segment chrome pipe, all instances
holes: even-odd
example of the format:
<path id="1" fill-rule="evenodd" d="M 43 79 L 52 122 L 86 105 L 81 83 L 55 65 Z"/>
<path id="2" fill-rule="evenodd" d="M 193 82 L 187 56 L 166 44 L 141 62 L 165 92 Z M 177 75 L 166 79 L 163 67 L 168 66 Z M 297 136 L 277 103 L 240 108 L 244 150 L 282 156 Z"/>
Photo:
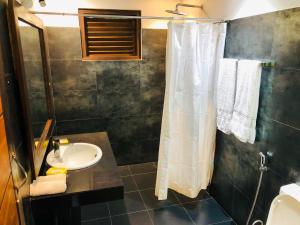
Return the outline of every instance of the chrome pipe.
<path id="1" fill-rule="evenodd" d="M 101 18 L 120 19 L 149 19 L 168 20 L 183 20 L 202 21 L 212 21 L 225 22 L 224 19 L 220 18 L 191 18 L 177 17 L 173 17 L 153 16 L 133 16 L 113 15 L 107 15 L 87 14 L 69 13 L 59 12 L 55 12 L 37 11 L 29 11 L 34 14 L 47 15 L 51 15 L 70 16 L 84 16 L 94 18 Z"/>

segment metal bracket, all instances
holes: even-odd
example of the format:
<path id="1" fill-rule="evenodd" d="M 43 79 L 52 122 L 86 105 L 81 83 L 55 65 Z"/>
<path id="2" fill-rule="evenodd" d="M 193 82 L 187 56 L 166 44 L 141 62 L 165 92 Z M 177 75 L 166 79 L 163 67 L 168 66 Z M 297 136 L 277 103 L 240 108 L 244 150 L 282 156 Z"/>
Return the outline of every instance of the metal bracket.
<path id="1" fill-rule="evenodd" d="M 14 185 L 16 186 L 14 186 L 17 192 L 18 193 L 20 189 L 24 186 L 27 180 L 28 176 L 27 172 L 26 171 L 19 161 L 18 160 L 15 153 L 14 152 L 11 154 L 12 158 L 15 162 L 22 172 L 25 178 L 23 179 L 22 183 L 18 186 Z"/>

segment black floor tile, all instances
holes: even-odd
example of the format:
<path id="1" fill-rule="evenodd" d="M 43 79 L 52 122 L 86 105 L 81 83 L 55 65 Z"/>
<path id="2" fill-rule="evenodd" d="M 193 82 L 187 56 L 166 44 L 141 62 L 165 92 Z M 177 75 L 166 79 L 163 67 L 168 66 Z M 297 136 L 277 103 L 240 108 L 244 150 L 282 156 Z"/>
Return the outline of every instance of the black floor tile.
<path id="1" fill-rule="evenodd" d="M 178 205 L 179 203 L 173 191 L 169 191 L 168 196 L 169 197 L 165 200 L 158 200 L 158 199 L 155 195 L 155 190 L 153 189 L 148 189 L 146 190 L 140 191 L 142 197 L 147 209 L 153 209 L 160 208 L 173 205 Z"/>
<path id="2" fill-rule="evenodd" d="M 171 206 L 169 207 L 152 210 L 149 211 L 149 213 L 151 217 L 154 224 L 155 225 L 191 225 L 193 224 L 191 220 L 183 208 L 179 206 Z"/>
<path id="3" fill-rule="evenodd" d="M 127 192 L 136 191 L 138 188 L 132 176 L 128 176 L 126 177 L 122 177 L 122 178 L 124 185 L 124 191 Z"/>
<path id="4" fill-rule="evenodd" d="M 211 198 L 211 196 L 206 192 L 208 191 L 203 190 L 202 189 L 196 198 L 190 198 L 186 196 L 179 193 L 175 192 L 177 197 L 181 203 L 187 203 L 201 200 Z"/>
<path id="5" fill-rule="evenodd" d="M 98 204 L 86 205 L 81 207 L 81 220 L 89 220 L 102 218 L 109 217 L 109 211 L 106 203 L 100 203 Z"/>
<path id="6" fill-rule="evenodd" d="M 140 194 L 137 192 L 132 192 L 128 193 L 125 193 L 124 195 L 124 199 L 115 201 L 112 201 L 108 203 L 110 212 L 112 216 L 117 215 L 145 210 L 145 207 L 141 197 L 140 198 Z"/>
<path id="7" fill-rule="evenodd" d="M 121 177 L 130 176 L 131 174 L 130 173 L 129 166 L 127 165 L 125 166 L 119 166 L 119 171 L 121 175 Z"/>
<path id="8" fill-rule="evenodd" d="M 214 224 L 223 225 L 236 225 L 231 218 L 227 216 L 222 207 L 204 190 L 200 192 L 197 198 L 192 199 L 171 190 L 169 191 L 167 200 L 159 201 L 155 195 L 155 193 L 156 169 L 154 163 L 146 163 L 139 165 L 123 166 L 119 167 L 120 171 L 125 187 L 124 199 L 112 202 L 90 205 L 82 207 L 81 212 L 82 221 L 81 225 L 196 225 L 210 225 Z"/>
<path id="9" fill-rule="evenodd" d="M 223 221 L 227 221 L 231 219 L 231 218 L 226 215 L 221 207 L 214 199 L 210 198 L 211 199 L 202 200 L 197 202 L 193 202 L 184 204 L 184 206 L 192 218 L 194 222 L 198 225 L 205 225 L 222 222 Z"/>
<path id="10" fill-rule="evenodd" d="M 150 174 L 134 175 L 133 178 L 134 178 L 136 183 L 138 186 L 139 190 L 141 190 L 149 188 L 154 188 L 155 186 L 156 178 L 156 174 L 152 173 L 148 173 Z"/>
<path id="11" fill-rule="evenodd" d="M 150 163 L 144 163 L 140 164 L 130 165 L 130 170 L 132 174 L 133 175 L 138 174 L 149 173 L 156 172 L 157 168 L 156 169 L 153 163 L 154 162 L 148 162 Z"/>
<path id="12" fill-rule="evenodd" d="M 128 214 L 117 216 L 112 217 L 112 225 L 152 225 L 151 220 L 147 212 L 145 211 L 141 211 L 143 212 L 140 212 Z"/>
<path id="13" fill-rule="evenodd" d="M 82 220 L 81 225 L 111 225 L 111 219 L 109 218 L 105 218 L 103 219 L 97 219 L 89 221 L 83 221 Z"/>

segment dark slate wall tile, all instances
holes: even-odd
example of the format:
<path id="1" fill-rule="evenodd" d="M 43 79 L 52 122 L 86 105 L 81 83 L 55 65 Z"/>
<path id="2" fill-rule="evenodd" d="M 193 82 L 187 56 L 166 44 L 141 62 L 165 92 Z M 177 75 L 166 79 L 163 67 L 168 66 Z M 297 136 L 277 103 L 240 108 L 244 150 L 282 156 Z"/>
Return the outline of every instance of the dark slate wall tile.
<path id="1" fill-rule="evenodd" d="M 120 95 L 120 116 L 140 116 L 141 114 L 141 97 L 139 93 L 139 89 L 137 89 L 134 87 L 128 87 L 127 93 L 124 93 Z"/>
<path id="2" fill-rule="evenodd" d="M 56 135 L 75 134 L 82 133 L 97 132 L 106 131 L 107 127 L 107 121 L 102 118 L 94 118 L 90 119 L 86 119 L 70 120 L 63 120 L 57 121 L 56 126 Z"/>
<path id="3" fill-rule="evenodd" d="M 297 100 L 295 99 L 300 99 L 300 69 L 278 69 L 275 73 L 272 90 L 272 97 L 273 101 L 271 103 L 272 112 L 271 117 L 276 120 L 278 120 L 296 127 L 300 128 L 299 111 L 300 113 L 300 105 L 293 101 Z M 300 48 L 299 51 L 300 54 Z"/>
<path id="4" fill-rule="evenodd" d="M 121 113 L 121 95 L 119 94 L 101 94 L 98 90 L 97 92 L 97 115 L 100 117 L 107 119 L 112 120 L 116 118 L 119 118 Z"/>
<path id="5" fill-rule="evenodd" d="M 253 145 L 240 142 L 233 136 L 218 132 L 214 174 L 210 189 L 212 194 L 216 199 L 230 214 L 239 224 L 245 224 L 258 183 L 259 173 L 259 152 L 263 152 L 270 156 L 267 161 L 269 169 L 263 176 L 262 186 L 255 211 L 252 219 L 266 219 L 271 202 L 279 192 L 280 186 L 293 182 L 300 182 L 300 169 L 297 161 L 300 157 L 298 149 L 300 142 L 300 119 L 298 115 L 300 110 L 298 102 L 300 89 L 299 80 L 299 59 L 295 56 L 300 54 L 300 38 L 299 34 L 300 20 L 300 8 L 296 8 L 268 14 L 235 20 L 231 21 L 228 28 L 225 51 L 225 56 L 247 59 L 270 59 L 276 61 L 276 67 L 271 69 L 264 68 L 262 75 L 259 106 L 256 131 L 256 141 Z"/>
<path id="6" fill-rule="evenodd" d="M 29 60 L 30 61 L 40 60 L 41 58 L 41 50 L 39 42 L 39 33 L 37 29 L 33 27 L 29 26 L 20 26 L 20 35 L 22 47 L 23 55 L 24 60 L 27 61 Z"/>
<path id="7" fill-rule="evenodd" d="M 38 60 L 30 60 L 24 61 L 25 71 L 26 77 L 26 83 L 29 90 L 34 91 L 43 91 L 45 90 L 44 81 L 43 69 L 42 65 L 41 58 Z"/>
<path id="8" fill-rule="evenodd" d="M 140 139 L 141 135 L 141 134 L 144 130 L 144 123 L 143 118 L 139 117 L 126 117 L 124 118 L 120 118 L 110 121 L 107 129 L 109 136 L 112 137 L 112 142 L 121 141 L 136 141 Z"/>
<path id="9" fill-rule="evenodd" d="M 262 59 L 266 58 L 268 59 L 271 54 L 272 50 L 274 27 L 273 22 L 276 17 L 273 13 L 268 15 L 265 15 L 253 17 L 248 18 L 234 21 L 229 23 L 226 40 L 225 57 L 243 58 L 252 59 Z"/>
<path id="10" fill-rule="evenodd" d="M 231 215 L 233 214 L 233 208 L 232 206 L 233 202 L 232 202 L 234 191 L 234 187 L 226 175 L 222 174 L 221 170 L 220 172 L 215 170 L 211 184 L 209 187 L 208 191 L 225 210 L 225 211 Z"/>
<path id="11" fill-rule="evenodd" d="M 152 29 L 143 29 L 142 34 L 142 56 L 144 59 L 149 58 L 164 58 L 166 53 L 166 46 L 167 32 L 166 30 Z"/>
<path id="12" fill-rule="evenodd" d="M 232 205 L 231 214 L 232 217 L 237 223 L 241 225 L 246 224 L 247 219 L 250 211 L 252 202 L 251 200 L 247 198 L 248 197 L 241 192 L 241 191 L 236 188 L 234 188 L 233 191 Z"/>
<path id="13" fill-rule="evenodd" d="M 78 28 L 48 28 L 51 63 L 54 91 L 54 98 L 57 121 L 57 134 L 100 131 L 107 130 L 118 162 L 118 164 L 130 164 L 157 160 L 158 149 L 165 83 L 165 60 L 166 30 L 143 29 L 143 61 L 95 61 L 81 62 L 80 35 Z"/>
<path id="14" fill-rule="evenodd" d="M 143 124 L 143 129 L 140 134 L 143 139 L 156 139 L 160 137 L 161 125 L 161 121 L 162 115 L 160 114 L 156 114 L 158 115 L 145 115 L 143 119 L 144 123 Z"/>
<path id="15" fill-rule="evenodd" d="M 272 111 L 271 113 L 272 108 L 271 105 L 273 100 L 272 97 L 273 82 L 274 78 L 275 70 L 277 69 L 271 68 L 263 68 L 262 70 L 261 81 L 260 90 L 259 101 L 259 105 L 257 118 L 257 127 L 261 126 L 260 122 L 265 119 L 271 117 Z M 261 133 L 257 133 L 257 139 L 261 138 Z"/>
<path id="16" fill-rule="evenodd" d="M 47 103 L 46 97 L 44 92 L 31 92 L 29 97 L 31 114 L 31 119 L 33 123 L 38 122 L 45 122 L 48 120 L 49 116 L 48 112 Z"/>
<path id="17" fill-rule="evenodd" d="M 299 55 L 300 49 L 300 42 L 299 38 L 300 26 L 300 12 L 299 8 L 294 8 L 296 9 L 287 10 L 274 13 L 276 15 L 276 19 L 274 20 L 275 30 L 273 39 L 272 54 L 272 58 L 276 60 L 277 64 L 281 67 L 287 67 L 300 68 L 300 61 L 299 57 L 294 56 Z"/>
<path id="18" fill-rule="evenodd" d="M 58 121 L 63 120 L 79 119 L 95 117 L 97 116 L 97 94 L 96 90 L 87 91 L 69 91 L 64 91 L 54 92 L 54 101 L 56 117 Z"/>
<path id="19" fill-rule="evenodd" d="M 141 75 L 140 79 L 141 91 L 141 109 L 145 115 L 158 113 L 161 114 L 162 112 L 164 98 L 165 86 L 165 59 L 146 60 L 141 63 Z"/>
<path id="20" fill-rule="evenodd" d="M 134 140 L 126 141 L 120 140 L 117 142 L 112 143 L 112 147 L 114 151 L 118 165 L 124 165 L 138 163 L 148 162 L 152 161 L 157 161 L 158 157 L 158 148 L 159 144 L 158 140 Z"/>
<path id="21" fill-rule="evenodd" d="M 267 140 L 267 148 L 269 152 L 273 155 L 269 162 L 269 167 L 281 176 L 286 178 L 286 179 L 291 181 L 296 182 L 300 181 L 300 165 L 299 161 L 300 157 L 299 145 L 300 137 L 300 129 L 296 130 L 285 125 L 277 122 L 270 122 L 270 124 L 268 127 L 268 132 L 269 136 Z"/>
<path id="22" fill-rule="evenodd" d="M 155 59 L 146 59 L 141 62 L 141 72 L 140 77 L 141 83 L 141 87 L 146 89 L 150 89 L 155 87 L 163 89 L 165 84 L 165 60 L 166 59 L 162 58 Z"/>
<path id="23" fill-rule="evenodd" d="M 132 88 L 139 89 L 139 79 L 140 71 L 138 62 L 125 62 L 117 61 L 115 62 L 99 62 L 95 67 L 96 72 L 97 76 L 97 88 L 102 92 L 106 93 L 110 93 L 113 91 L 117 93 L 124 93 L 128 92 L 128 88 Z"/>
<path id="24" fill-rule="evenodd" d="M 54 89 L 55 91 L 78 90 L 96 90 L 96 73 L 93 67 L 89 68 L 89 64 L 86 63 L 79 60 L 51 60 L 51 66 L 52 78 Z"/>
<path id="25" fill-rule="evenodd" d="M 232 138 L 227 138 L 223 136 L 219 131 L 217 134 L 217 143 L 215 159 L 214 165 L 215 163 L 215 168 L 214 175 L 218 176 L 219 174 L 223 174 L 226 178 L 232 182 L 235 176 L 238 159 L 238 157 Z"/>
<path id="26" fill-rule="evenodd" d="M 79 28 L 68 28 L 64 27 L 62 28 L 48 27 L 47 30 L 48 36 L 48 40 L 50 52 L 50 58 L 53 59 L 81 59 L 81 42 Z"/>

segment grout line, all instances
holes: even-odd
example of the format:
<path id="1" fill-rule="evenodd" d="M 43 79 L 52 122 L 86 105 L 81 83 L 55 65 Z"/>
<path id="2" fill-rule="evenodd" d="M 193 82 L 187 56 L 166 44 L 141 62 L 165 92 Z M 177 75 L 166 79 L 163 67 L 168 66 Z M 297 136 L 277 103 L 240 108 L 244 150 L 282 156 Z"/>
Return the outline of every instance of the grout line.
<path id="1" fill-rule="evenodd" d="M 120 177 L 126 177 L 130 176 L 141 175 L 154 174 L 157 172 L 155 171 L 151 172 L 143 173 L 139 173 L 133 174 L 122 176 Z"/>
<path id="2" fill-rule="evenodd" d="M 207 192 L 211 197 L 218 205 L 222 210 L 225 215 L 230 218 L 229 222 L 230 220 L 233 221 L 235 224 L 235 222 L 230 214 L 226 211 L 222 205 L 220 205 L 218 201 L 213 197 L 211 195 L 209 192 Z"/>
<path id="3" fill-rule="evenodd" d="M 108 209 L 109 216 L 110 222 L 111 225 L 112 225 L 112 219 L 110 210 L 108 202 L 106 202 L 106 206 Z"/>
<path id="4" fill-rule="evenodd" d="M 183 204 L 178 197 L 176 193 L 173 194 L 179 203 L 179 204 L 183 209 L 188 217 L 191 221 L 193 225 L 196 225 L 195 221 L 194 221 L 186 209 Z"/>
<path id="5" fill-rule="evenodd" d="M 138 189 L 138 193 L 140 197 L 141 198 L 145 208 L 150 220 L 152 225 L 154 225 L 154 223 L 151 217 L 147 206 L 142 196 L 140 191 Z M 132 177 L 133 180 L 137 187 L 138 187 L 138 186 L 134 178 Z M 130 166 L 129 167 L 130 173 L 132 173 Z"/>
<path id="6" fill-rule="evenodd" d="M 154 221 L 152 219 L 150 215 L 149 210 L 139 190 L 138 192 L 139 194 L 146 209 L 146 211 L 148 215 L 152 225 L 154 225 Z"/>
<path id="7" fill-rule="evenodd" d="M 289 127 L 298 131 L 300 131 L 300 128 L 295 127 L 285 123 L 279 121 L 274 119 L 270 118 L 273 122 L 281 124 L 281 125 Z"/>
<path id="8" fill-rule="evenodd" d="M 124 213 L 118 214 L 111 216 L 111 218 L 120 216 L 133 214 L 141 212 L 145 212 L 148 210 L 144 209 L 142 210 L 134 211 L 130 212 L 126 212 Z"/>
<path id="9" fill-rule="evenodd" d="M 232 218 L 230 214 L 223 208 L 224 207 L 220 205 L 218 201 L 214 198 L 212 196 L 212 199 L 216 202 L 214 203 L 218 203 L 216 204 L 221 208 L 223 212 L 227 217 L 231 218 L 232 221 Z"/>
<path id="10" fill-rule="evenodd" d="M 149 187 L 151 188 L 139 189 L 138 189 L 130 191 L 124 192 L 125 193 L 131 193 L 140 191 L 140 192 L 148 190 L 152 190 L 156 188 Z M 134 180 L 134 179 L 133 178 L 133 180 Z M 135 184 L 136 184 L 136 183 L 135 182 Z"/>
<path id="11" fill-rule="evenodd" d="M 198 199 L 191 200 L 187 202 L 181 202 L 179 198 L 178 198 L 176 194 L 176 197 L 181 204 L 184 205 L 191 203 L 199 202 L 206 201 L 210 199 L 214 199 L 211 195 L 210 197 L 197 200 Z"/>
<path id="12" fill-rule="evenodd" d="M 214 225 L 221 224 L 227 222 L 232 222 L 230 221 L 234 222 L 233 219 L 226 219 L 228 220 L 224 220 L 219 222 L 208 224 L 209 225 Z"/>
<path id="13" fill-rule="evenodd" d="M 99 218 L 85 219 L 80 221 L 86 223 L 87 222 L 91 222 L 99 220 L 107 219 L 111 217 L 110 216 L 107 216 L 103 217 L 99 217 Z"/>

